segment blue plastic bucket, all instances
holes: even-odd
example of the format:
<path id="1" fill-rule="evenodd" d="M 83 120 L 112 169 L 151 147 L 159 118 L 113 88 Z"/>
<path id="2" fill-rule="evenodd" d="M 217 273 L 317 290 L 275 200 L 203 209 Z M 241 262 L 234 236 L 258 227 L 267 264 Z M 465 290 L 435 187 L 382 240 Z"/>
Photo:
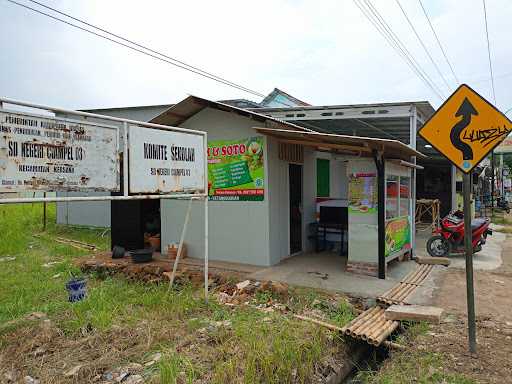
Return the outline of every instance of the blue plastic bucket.
<path id="1" fill-rule="evenodd" d="M 85 278 L 73 278 L 66 283 L 66 288 L 68 292 L 69 298 L 68 297 L 69 302 L 74 302 L 82 300 L 86 297 L 87 289 L 87 282 Z"/>

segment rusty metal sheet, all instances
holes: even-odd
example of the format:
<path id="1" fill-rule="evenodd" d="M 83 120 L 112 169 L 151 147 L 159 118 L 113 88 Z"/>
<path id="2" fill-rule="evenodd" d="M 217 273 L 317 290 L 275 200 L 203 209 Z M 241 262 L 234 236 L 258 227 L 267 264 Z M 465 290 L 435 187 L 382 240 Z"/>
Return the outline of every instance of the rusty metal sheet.
<path id="1" fill-rule="evenodd" d="M 194 192 L 203 193 L 205 188 L 205 169 L 204 136 L 196 134 L 161 130 L 134 126 L 129 127 L 129 189 L 131 193 L 171 193 Z"/>
<path id="2" fill-rule="evenodd" d="M 48 117 L 22 112 L 0 110 L 0 192 L 15 192 L 35 190 L 46 191 L 118 191 L 120 186 L 119 177 L 119 160 L 118 147 L 119 136 L 117 127 L 67 119 Z"/>

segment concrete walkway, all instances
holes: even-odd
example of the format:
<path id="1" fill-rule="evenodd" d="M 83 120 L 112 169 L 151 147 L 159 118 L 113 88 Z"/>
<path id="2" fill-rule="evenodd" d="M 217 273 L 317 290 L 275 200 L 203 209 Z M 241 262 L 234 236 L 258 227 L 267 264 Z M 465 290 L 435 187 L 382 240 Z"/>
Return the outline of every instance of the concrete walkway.
<path id="1" fill-rule="evenodd" d="M 389 265 L 386 279 L 382 280 L 375 277 L 359 275 L 345 272 L 346 258 L 330 252 L 304 253 L 285 260 L 278 265 L 260 270 L 249 275 L 249 278 L 259 280 L 272 280 L 285 282 L 289 284 L 335 291 L 366 298 L 374 298 L 391 288 L 413 269 L 417 266 L 415 262 L 393 262 Z"/>

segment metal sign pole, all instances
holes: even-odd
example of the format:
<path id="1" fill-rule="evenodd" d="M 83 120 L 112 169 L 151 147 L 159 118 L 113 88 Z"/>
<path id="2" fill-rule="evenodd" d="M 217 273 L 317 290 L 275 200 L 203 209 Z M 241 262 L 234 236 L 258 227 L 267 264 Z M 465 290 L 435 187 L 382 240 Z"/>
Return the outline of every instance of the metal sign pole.
<path id="1" fill-rule="evenodd" d="M 467 303 L 468 315 L 468 326 L 469 348 L 471 353 L 476 353 L 476 334 L 475 313 L 474 292 L 473 269 L 473 252 L 472 241 L 471 218 L 471 173 L 463 175 L 464 215 L 464 236 L 465 244 L 466 266 Z"/>

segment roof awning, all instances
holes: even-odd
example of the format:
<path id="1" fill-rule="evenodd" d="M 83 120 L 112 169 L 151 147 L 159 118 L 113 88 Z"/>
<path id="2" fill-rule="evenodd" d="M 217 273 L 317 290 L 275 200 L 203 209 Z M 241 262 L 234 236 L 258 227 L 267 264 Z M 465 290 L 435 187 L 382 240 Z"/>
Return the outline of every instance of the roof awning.
<path id="1" fill-rule="evenodd" d="M 262 125 L 279 128 L 285 128 L 290 130 L 305 131 L 310 131 L 312 130 L 289 122 L 287 122 L 246 109 L 239 108 L 226 104 L 209 100 L 195 96 L 188 96 L 188 97 L 164 111 L 159 115 L 153 118 L 150 122 L 163 125 L 178 126 L 194 115 L 206 108 L 211 108 L 230 113 L 234 113 L 251 119 Z"/>
<path id="2" fill-rule="evenodd" d="M 409 160 L 411 156 L 422 157 L 427 157 L 423 154 L 413 149 L 400 141 L 365 137 L 309 132 L 302 132 L 280 129 L 254 127 L 255 130 L 262 134 L 274 137 L 281 142 L 291 144 L 295 144 L 312 147 L 318 150 L 324 150 L 333 152 L 350 153 L 360 155 L 371 156 L 374 149 L 375 150 L 382 152 L 385 157 L 398 159 Z"/>

